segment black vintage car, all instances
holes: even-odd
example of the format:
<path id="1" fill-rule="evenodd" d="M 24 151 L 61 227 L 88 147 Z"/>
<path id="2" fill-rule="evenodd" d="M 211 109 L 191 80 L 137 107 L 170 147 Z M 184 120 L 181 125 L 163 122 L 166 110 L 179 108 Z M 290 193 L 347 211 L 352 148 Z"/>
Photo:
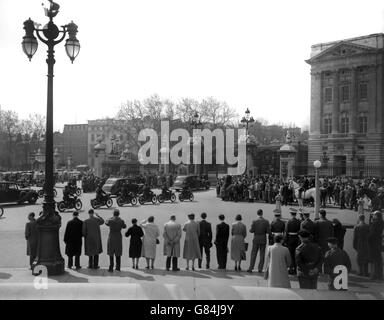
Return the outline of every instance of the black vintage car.
<path id="1" fill-rule="evenodd" d="M 35 204 L 38 198 L 38 194 L 35 190 L 27 188 L 20 188 L 16 183 L 10 182 L 0 181 L 0 203 L 15 203 L 21 204 L 27 202 L 30 204 Z"/>
<path id="2" fill-rule="evenodd" d="M 177 176 L 174 182 L 173 187 L 176 191 L 181 191 L 184 187 L 188 187 L 192 190 L 199 190 L 203 189 L 204 190 L 208 190 L 210 187 L 210 182 L 204 179 L 200 179 L 197 175 L 186 175 L 184 176 Z"/>
<path id="3" fill-rule="evenodd" d="M 120 194 L 123 184 L 126 183 L 128 184 L 128 192 L 131 192 L 136 195 L 137 194 L 141 193 L 142 188 L 144 184 L 139 184 L 135 183 L 133 179 L 127 178 L 109 178 L 105 183 L 102 188 L 102 190 L 108 194 L 110 194 L 111 198 L 115 198 Z"/>

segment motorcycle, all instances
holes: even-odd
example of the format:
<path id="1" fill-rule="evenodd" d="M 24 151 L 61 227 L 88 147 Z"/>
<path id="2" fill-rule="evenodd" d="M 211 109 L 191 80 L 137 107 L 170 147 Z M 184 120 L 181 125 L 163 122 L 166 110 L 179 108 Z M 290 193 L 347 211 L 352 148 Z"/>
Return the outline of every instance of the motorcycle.
<path id="1" fill-rule="evenodd" d="M 105 207 L 109 208 L 113 205 L 113 201 L 110 196 L 111 195 L 107 195 L 103 197 L 102 201 L 100 201 L 96 198 L 91 200 L 90 203 L 93 209 L 95 209 L 99 208 L 103 206 L 107 206 Z"/>
<path id="2" fill-rule="evenodd" d="M 2 206 L 0 206 L 0 218 L 3 216 L 4 212 L 4 210 Z"/>
<path id="3" fill-rule="evenodd" d="M 80 199 L 75 196 L 75 197 L 71 199 L 68 201 L 61 201 L 57 203 L 57 207 L 59 211 L 59 212 L 63 212 L 67 209 L 76 209 L 77 211 L 81 210 L 82 206 L 82 203 Z"/>
<path id="4" fill-rule="evenodd" d="M 181 202 L 185 200 L 194 201 L 194 197 L 193 193 L 189 190 L 182 190 L 179 195 L 179 199 Z"/>
<path id="5" fill-rule="evenodd" d="M 145 198 L 144 194 L 139 195 L 138 202 L 142 205 L 147 202 L 152 202 L 154 205 L 157 201 L 157 197 L 154 193 L 153 191 L 150 191 L 148 195 Z"/>
<path id="6" fill-rule="evenodd" d="M 133 206 L 137 205 L 138 199 L 137 201 L 137 197 L 134 193 L 130 192 L 125 196 L 124 197 L 121 193 L 117 198 L 116 201 L 119 207 L 125 206 L 123 205 L 125 204 L 129 204 L 129 203 Z"/>
<path id="7" fill-rule="evenodd" d="M 40 189 L 39 191 L 38 189 L 38 196 L 39 198 L 43 198 L 44 196 L 44 191 L 45 193 L 44 189 Z M 53 189 L 54 195 L 54 197 L 57 197 L 57 190 L 55 189 Z"/>
<path id="8" fill-rule="evenodd" d="M 172 203 L 176 201 L 176 197 L 175 193 L 170 190 L 163 190 L 162 193 L 157 196 L 157 199 L 159 203 L 163 203 L 165 201 L 171 201 Z"/>

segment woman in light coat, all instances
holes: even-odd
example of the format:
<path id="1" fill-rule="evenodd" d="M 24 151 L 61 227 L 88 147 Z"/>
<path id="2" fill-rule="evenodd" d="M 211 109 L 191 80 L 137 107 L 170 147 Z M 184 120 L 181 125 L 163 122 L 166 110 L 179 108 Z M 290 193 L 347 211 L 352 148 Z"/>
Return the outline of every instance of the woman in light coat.
<path id="1" fill-rule="evenodd" d="M 144 231 L 143 243 L 142 248 L 142 256 L 146 258 L 147 264 L 146 269 L 154 269 L 154 262 L 156 255 L 156 247 L 158 239 L 157 239 L 160 235 L 160 231 L 157 225 L 154 224 L 154 217 L 150 216 L 147 220 L 142 221 L 140 225 Z"/>
<path id="2" fill-rule="evenodd" d="M 232 224 L 232 228 L 231 235 L 232 233 L 231 246 L 231 257 L 235 262 L 235 271 L 241 271 L 241 260 L 246 260 L 245 253 L 245 238 L 247 233 L 246 228 L 246 226 L 241 222 L 242 218 L 242 216 L 237 214 L 236 218 L 236 222 Z"/>
<path id="3" fill-rule="evenodd" d="M 265 276 L 266 279 L 268 279 L 268 287 L 291 288 L 288 271 L 288 269 L 291 263 L 291 258 L 290 253 L 288 249 L 282 245 L 283 236 L 282 234 L 278 234 L 274 236 L 274 245 L 268 247 L 267 252 L 267 257 L 266 261 L 267 269 Z"/>
<path id="4" fill-rule="evenodd" d="M 199 239 L 200 229 L 199 224 L 194 221 L 195 215 L 193 214 L 188 214 L 189 221 L 185 223 L 183 227 L 183 231 L 186 232 L 183 254 L 183 258 L 187 260 L 187 266 L 186 270 L 189 270 L 189 263 L 192 259 L 192 270 L 195 271 L 194 265 L 195 259 L 201 259 L 201 254 L 200 250 Z"/>

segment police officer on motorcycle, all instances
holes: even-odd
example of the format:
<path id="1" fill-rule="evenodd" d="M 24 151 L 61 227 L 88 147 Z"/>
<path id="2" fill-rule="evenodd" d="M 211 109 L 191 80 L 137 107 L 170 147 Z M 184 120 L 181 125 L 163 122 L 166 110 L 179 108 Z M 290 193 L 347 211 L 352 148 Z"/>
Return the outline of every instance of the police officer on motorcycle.
<path id="1" fill-rule="evenodd" d="M 96 199 L 98 203 L 102 203 L 107 196 L 107 193 L 102 189 L 102 185 L 100 182 L 96 189 Z"/>
<path id="2" fill-rule="evenodd" d="M 63 200 L 67 205 L 72 201 L 74 200 L 74 196 L 73 193 L 72 193 L 69 185 L 66 185 L 63 191 Z"/>

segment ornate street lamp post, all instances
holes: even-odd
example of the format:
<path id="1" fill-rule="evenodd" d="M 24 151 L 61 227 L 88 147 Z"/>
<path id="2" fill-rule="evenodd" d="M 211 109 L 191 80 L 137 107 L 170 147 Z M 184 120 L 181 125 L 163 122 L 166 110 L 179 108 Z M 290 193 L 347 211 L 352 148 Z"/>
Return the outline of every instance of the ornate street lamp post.
<path id="1" fill-rule="evenodd" d="M 315 218 L 316 220 L 319 219 L 320 201 L 319 179 L 318 172 L 322 164 L 319 160 L 315 160 L 313 164 L 314 165 L 315 173 L 315 198 L 316 196 L 315 203 Z"/>
<path id="2" fill-rule="evenodd" d="M 201 123 L 200 117 L 197 111 L 196 111 L 194 115 L 192 121 L 191 119 L 191 124 L 194 129 L 196 129 L 201 126 L 202 126 L 202 121 Z M 194 174 L 197 175 L 198 173 L 198 165 L 194 155 L 193 154 L 194 162 Z M 198 143 L 198 141 L 196 141 L 195 137 L 193 137 L 192 141 L 193 145 L 194 143 Z"/>
<path id="3" fill-rule="evenodd" d="M 33 264 L 33 269 L 37 266 L 46 266 L 49 275 L 56 275 L 64 273 L 64 260 L 61 255 L 59 241 L 59 229 L 61 225 L 61 218 L 55 211 L 54 190 L 54 170 L 53 129 L 53 73 L 55 61 L 54 54 L 54 46 L 63 41 L 68 33 L 68 38 L 65 44 L 66 52 L 72 63 L 78 54 L 80 49 L 80 44 L 76 37 L 78 26 L 72 22 L 62 27 L 61 31 L 53 22 L 53 18 L 58 14 L 60 5 L 50 0 L 50 8 L 45 8 L 45 15 L 49 18 L 49 22 L 40 30 L 37 26 L 30 18 L 24 22 L 24 28 L 26 33 L 23 38 L 22 45 L 23 50 L 30 60 L 37 50 L 38 46 L 37 40 L 34 34 L 36 34 L 40 41 L 47 45 L 48 49 L 48 56 L 46 61 L 48 66 L 47 110 L 46 121 L 46 141 L 45 182 L 45 192 L 43 204 L 43 214 L 37 219 L 38 229 L 38 243 L 37 256 Z"/>
<path id="4" fill-rule="evenodd" d="M 245 140 L 246 146 L 246 150 L 247 150 L 248 132 L 249 123 L 253 123 L 256 121 L 252 118 L 254 117 L 250 117 L 250 112 L 248 108 L 247 108 L 245 112 L 245 116 L 242 118 L 241 123 L 242 123 L 246 125 L 246 142 Z M 245 172 L 247 175 L 248 165 L 248 157 L 246 154 L 246 167 Z"/>

